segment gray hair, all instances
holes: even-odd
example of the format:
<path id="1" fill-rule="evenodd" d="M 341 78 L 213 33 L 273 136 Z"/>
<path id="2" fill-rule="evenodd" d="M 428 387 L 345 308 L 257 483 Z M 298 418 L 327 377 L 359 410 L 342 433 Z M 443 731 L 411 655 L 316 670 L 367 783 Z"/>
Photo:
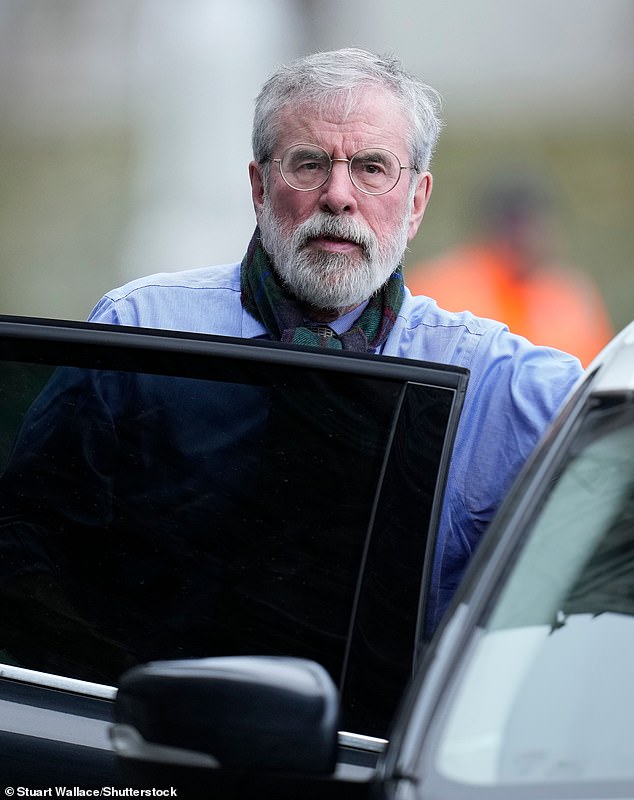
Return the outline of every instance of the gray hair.
<path id="1" fill-rule="evenodd" d="M 379 56 L 361 49 L 347 48 L 335 51 L 315 53 L 282 66 L 267 80 L 256 99 L 252 137 L 253 156 L 255 160 L 262 163 L 271 158 L 278 136 L 278 114 L 283 107 L 309 103 L 324 107 L 329 105 L 348 110 L 354 107 L 355 94 L 359 89 L 377 86 L 391 91 L 412 123 L 407 136 L 411 164 L 421 171 L 427 170 L 443 123 L 439 116 L 441 97 L 436 91 L 405 71 L 399 60 L 391 56 Z"/>

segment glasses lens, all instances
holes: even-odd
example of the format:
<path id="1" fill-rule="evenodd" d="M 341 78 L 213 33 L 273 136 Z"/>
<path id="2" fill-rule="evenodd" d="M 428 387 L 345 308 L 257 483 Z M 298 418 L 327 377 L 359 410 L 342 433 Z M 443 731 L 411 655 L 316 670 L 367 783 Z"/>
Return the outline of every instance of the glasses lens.
<path id="1" fill-rule="evenodd" d="M 281 160 L 280 167 L 283 177 L 291 187 L 301 190 L 311 190 L 319 187 L 327 180 L 331 167 L 331 159 L 327 152 L 316 146 L 298 144 L 291 147 L 284 152 Z"/>
<path id="2" fill-rule="evenodd" d="M 388 150 L 378 149 L 367 149 L 358 152 L 354 155 L 350 163 L 350 171 L 353 182 L 362 191 L 372 194 L 380 194 L 391 190 L 399 180 L 400 174 L 400 163 L 397 157 Z"/>

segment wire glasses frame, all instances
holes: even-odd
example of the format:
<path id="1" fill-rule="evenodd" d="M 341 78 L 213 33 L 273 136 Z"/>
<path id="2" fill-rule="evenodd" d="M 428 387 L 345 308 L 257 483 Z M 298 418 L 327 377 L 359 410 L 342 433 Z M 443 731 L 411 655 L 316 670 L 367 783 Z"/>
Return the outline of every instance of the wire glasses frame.
<path id="1" fill-rule="evenodd" d="M 418 168 L 401 164 L 398 156 L 386 148 L 365 148 L 356 152 L 349 158 L 334 158 L 323 148 L 317 145 L 305 143 L 297 143 L 287 148 L 280 157 L 269 159 L 273 163 L 277 163 L 282 178 L 289 187 L 302 192 L 314 191 L 324 185 L 330 177 L 334 162 L 347 163 L 350 180 L 359 191 L 371 195 L 380 195 L 388 193 L 398 184 L 403 170 L 413 170 L 418 172 Z"/>

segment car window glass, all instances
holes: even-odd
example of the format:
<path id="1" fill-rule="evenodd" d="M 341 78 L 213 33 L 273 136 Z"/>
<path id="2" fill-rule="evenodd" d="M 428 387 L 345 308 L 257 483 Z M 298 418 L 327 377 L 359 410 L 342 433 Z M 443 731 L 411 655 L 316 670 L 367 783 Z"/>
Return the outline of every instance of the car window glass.
<path id="1" fill-rule="evenodd" d="M 425 550 L 454 392 L 447 388 L 324 371 L 237 363 L 194 376 L 0 361 L 0 470 L 0 591 L 7 613 L 0 623 L 0 650 L 5 663 L 100 683 L 115 684 L 122 671 L 136 663 L 157 659 L 234 654 L 286 654 L 318 660 L 340 684 L 345 664 L 357 671 L 360 657 L 376 686 L 383 680 L 385 692 L 357 691 L 358 675 L 345 684 L 346 712 L 352 729 L 382 735 L 411 668 Z M 372 616 L 355 621 L 375 591 L 360 579 L 363 567 L 383 580 L 395 558 L 416 555 L 375 619 L 391 636 L 376 632 Z M 384 548 L 391 533 L 409 532 L 406 551 L 390 555 Z M 403 446 L 402 415 L 420 423 L 410 445 Z M 425 475 L 417 492 L 411 493 L 406 480 Z M 352 642 L 362 639 L 378 647 L 361 648 Z"/>
<path id="2" fill-rule="evenodd" d="M 634 415 L 631 408 L 606 404 L 595 410 L 580 438 L 581 444 L 563 469 L 537 519 L 530 536 L 470 654 L 440 739 L 436 760 L 438 772 L 451 781 L 478 787 L 508 786 L 514 784 L 567 785 L 573 787 L 598 781 L 634 781 L 634 725 L 631 680 L 634 669 Z"/>

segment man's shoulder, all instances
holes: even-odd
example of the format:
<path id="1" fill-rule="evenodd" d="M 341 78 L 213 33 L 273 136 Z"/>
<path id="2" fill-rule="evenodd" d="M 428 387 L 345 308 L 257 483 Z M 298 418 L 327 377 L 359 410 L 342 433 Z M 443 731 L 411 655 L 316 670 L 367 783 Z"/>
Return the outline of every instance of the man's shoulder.
<path id="1" fill-rule="evenodd" d="M 503 323 L 495 320 L 479 317 L 467 310 L 458 312 L 449 311 L 439 305 L 433 298 L 423 295 L 414 295 L 406 290 L 406 296 L 400 314 L 410 328 L 417 328 L 422 327 L 459 329 L 470 335 L 479 336 L 491 330 L 496 329 L 507 328 Z"/>
<path id="2" fill-rule="evenodd" d="M 145 294 L 166 289 L 178 289 L 198 291 L 222 289 L 235 290 L 239 291 L 240 285 L 240 263 L 232 263 L 171 272 L 162 272 L 152 274 L 132 280 L 110 291 L 105 295 L 116 301 L 133 295 Z"/>
<path id="3" fill-rule="evenodd" d="M 94 322 L 227 335 L 259 335 L 261 331 L 258 326 L 253 330 L 249 320 L 244 321 L 240 295 L 240 263 L 235 263 L 176 272 L 163 272 L 136 279 L 106 293 L 97 304 L 88 318 Z"/>
<path id="4" fill-rule="evenodd" d="M 503 323 L 478 317 L 467 311 L 459 312 L 451 312 L 442 308 L 432 299 L 426 296 L 414 296 L 406 289 L 406 296 L 398 316 L 398 319 L 388 345 L 394 351 L 386 354 L 397 355 L 465 366 L 470 366 L 475 353 L 480 346 L 482 340 L 490 340 L 500 335 L 504 336 L 509 330 Z"/>
<path id="5" fill-rule="evenodd" d="M 581 373 L 581 366 L 574 356 L 550 347 L 536 346 L 522 336 L 512 333 L 504 323 L 490 319 L 479 317 L 467 311 L 451 312 L 442 309 L 431 298 L 412 296 L 408 291 L 392 338 L 387 342 L 391 349 L 386 354 L 457 365 L 471 369 L 473 383 L 480 384 L 488 378 L 493 386 L 498 379 L 541 384 L 551 379 L 569 386 Z"/>

